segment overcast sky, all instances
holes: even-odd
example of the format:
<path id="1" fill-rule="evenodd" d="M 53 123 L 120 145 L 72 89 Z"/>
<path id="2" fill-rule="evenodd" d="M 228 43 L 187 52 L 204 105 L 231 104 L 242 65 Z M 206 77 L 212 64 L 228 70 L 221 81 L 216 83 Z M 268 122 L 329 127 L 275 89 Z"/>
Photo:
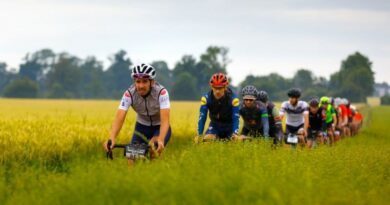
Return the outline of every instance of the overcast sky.
<path id="1" fill-rule="evenodd" d="M 133 62 L 150 62 L 154 60 L 166 60 L 171 69 L 184 54 L 191 54 L 198 58 L 209 45 L 225 46 L 229 48 L 229 55 L 233 62 L 227 67 L 235 85 L 243 80 L 247 74 L 264 75 L 275 72 L 290 78 L 298 68 L 307 68 L 312 70 L 314 74 L 327 77 L 340 68 L 340 62 L 355 51 L 359 51 L 371 59 L 377 82 L 390 81 L 390 1 L 361 0 L 339 1 L 321 0 L 313 1 L 265 1 L 255 0 L 249 1 L 195 0 L 161 0 L 157 1 L 141 0 L 136 1 L 126 0 L 61 0 L 53 1 L 31 0 L 0 0 L 0 61 L 6 62 L 10 67 L 17 68 L 26 54 L 44 48 L 50 48 L 57 52 L 66 51 L 81 58 L 92 55 L 103 61 L 106 68 L 109 64 L 108 56 L 124 48 Z"/>

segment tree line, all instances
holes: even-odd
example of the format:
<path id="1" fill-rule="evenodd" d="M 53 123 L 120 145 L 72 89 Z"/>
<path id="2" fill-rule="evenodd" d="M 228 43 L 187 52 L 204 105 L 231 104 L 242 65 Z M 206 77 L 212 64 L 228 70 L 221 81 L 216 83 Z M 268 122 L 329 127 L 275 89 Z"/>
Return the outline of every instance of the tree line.
<path id="1" fill-rule="evenodd" d="M 70 98 L 93 99 L 115 99 L 120 98 L 124 91 L 133 82 L 130 78 L 130 69 L 133 63 L 124 50 L 120 50 L 109 57 L 110 65 L 105 69 L 103 63 L 93 56 L 82 59 L 66 52 L 56 53 L 50 49 L 42 49 L 25 56 L 17 71 L 8 71 L 6 63 L 0 61 L 0 96 L 5 97 L 28 98 Z M 373 63 L 363 54 L 355 52 L 341 62 L 340 70 L 330 75 L 329 80 L 324 77 L 317 77 L 309 69 L 299 68 L 292 78 L 286 78 L 276 73 L 260 76 L 249 75 L 236 87 L 232 87 L 236 91 L 249 84 L 254 85 L 259 89 L 267 91 L 272 99 L 278 101 L 286 98 L 286 91 L 293 86 L 303 89 L 304 98 L 326 95 L 347 97 L 353 101 L 364 101 L 366 97 L 372 95 L 374 87 L 374 73 L 371 68 Z M 172 100 L 198 100 L 201 95 L 209 90 L 208 82 L 212 73 L 221 72 L 227 73 L 227 67 L 231 61 L 228 55 L 229 49 L 225 47 L 210 46 L 197 58 L 192 55 L 185 55 L 177 62 L 173 68 L 169 68 L 167 63 L 162 60 L 149 62 L 157 71 L 157 81 L 169 89 Z"/>

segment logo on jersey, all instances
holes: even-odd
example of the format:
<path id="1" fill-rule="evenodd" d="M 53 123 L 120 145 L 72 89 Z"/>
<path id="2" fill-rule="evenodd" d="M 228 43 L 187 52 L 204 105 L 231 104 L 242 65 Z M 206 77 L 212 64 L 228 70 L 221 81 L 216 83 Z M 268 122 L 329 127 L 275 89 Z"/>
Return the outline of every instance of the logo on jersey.
<path id="1" fill-rule="evenodd" d="M 130 94 L 127 90 L 124 95 L 126 97 L 130 97 Z"/>
<path id="2" fill-rule="evenodd" d="M 239 99 L 238 98 L 234 98 L 232 102 L 232 105 L 235 107 L 239 106 Z"/>
<path id="3" fill-rule="evenodd" d="M 161 95 L 165 95 L 167 92 L 164 88 L 161 92 Z"/>
<path id="4" fill-rule="evenodd" d="M 201 105 L 206 105 L 207 104 L 207 100 L 206 97 L 203 96 L 201 99 Z"/>

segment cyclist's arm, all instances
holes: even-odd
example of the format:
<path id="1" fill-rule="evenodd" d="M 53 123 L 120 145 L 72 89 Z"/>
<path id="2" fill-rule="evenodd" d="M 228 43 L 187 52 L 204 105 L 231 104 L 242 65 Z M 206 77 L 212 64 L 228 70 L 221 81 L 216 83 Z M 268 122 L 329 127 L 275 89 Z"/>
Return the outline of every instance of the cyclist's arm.
<path id="1" fill-rule="evenodd" d="M 132 102 L 131 94 L 127 91 L 126 90 L 122 97 L 120 104 L 116 113 L 116 116 L 112 125 L 111 131 L 110 134 L 110 138 L 113 142 L 114 141 L 121 129 L 125 120 L 128 108 L 131 106 Z"/>
<path id="2" fill-rule="evenodd" d="M 160 128 L 160 133 L 158 137 L 160 139 L 163 141 L 164 141 L 166 136 L 168 132 L 170 123 L 169 124 L 170 116 L 170 109 L 160 109 L 160 117 L 161 121 Z"/>
<path id="3" fill-rule="evenodd" d="M 110 139 L 113 141 L 115 141 L 115 139 L 120 131 L 122 127 L 126 117 L 127 111 L 119 109 L 118 108 L 116 115 L 116 116 L 112 125 L 111 131 L 110 134 Z"/>
<path id="4" fill-rule="evenodd" d="M 198 122 L 198 134 L 199 136 L 203 134 L 205 122 L 206 122 L 207 118 L 208 109 L 207 104 L 207 100 L 206 96 L 203 96 L 201 99 L 200 114 Z"/>
<path id="5" fill-rule="evenodd" d="M 238 134 L 239 130 L 239 120 L 240 116 L 239 111 L 239 99 L 235 97 L 233 97 L 232 104 L 232 112 L 233 128 L 233 134 Z"/>
<path id="6" fill-rule="evenodd" d="M 263 127 L 263 133 L 262 133 L 264 137 L 269 137 L 269 126 L 268 113 L 266 109 L 263 109 L 261 113 L 261 119 Z"/>
<path id="7" fill-rule="evenodd" d="M 283 102 L 281 106 L 281 108 L 279 112 L 279 117 L 281 121 L 282 121 L 285 115 L 287 104 L 287 102 Z"/>
<path id="8" fill-rule="evenodd" d="M 170 124 L 169 119 L 170 121 L 170 103 L 169 96 L 168 92 L 164 89 L 163 91 L 162 89 L 160 96 L 159 95 L 160 113 L 160 130 L 158 138 L 163 141 L 164 141 L 169 129 Z"/>
<path id="9" fill-rule="evenodd" d="M 308 111 L 304 111 L 303 116 L 304 114 L 304 127 L 305 131 L 307 131 L 309 127 L 309 112 Z"/>

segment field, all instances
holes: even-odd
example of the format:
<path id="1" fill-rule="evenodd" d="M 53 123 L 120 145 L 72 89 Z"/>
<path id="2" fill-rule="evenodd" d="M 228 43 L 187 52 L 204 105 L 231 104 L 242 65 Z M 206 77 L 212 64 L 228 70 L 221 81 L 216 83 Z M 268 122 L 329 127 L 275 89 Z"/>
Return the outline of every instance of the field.
<path id="1" fill-rule="evenodd" d="M 129 167 L 120 152 L 115 152 L 115 161 L 107 161 L 101 143 L 106 140 L 119 102 L 115 101 L 33 100 L 18 100 L 0 99 L 0 204 L 387 204 L 390 200 L 390 139 L 388 128 L 390 124 L 390 107 L 363 108 L 366 118 L 364 130 L 356 137 L 342 140 L 336 146 L 330 147 L 323 146 L 313 150 L 294 150 L 287 148 L 271 149 L 268 141 L 259 140 L 244 143 L 222 142 L 194 145 L 191 140 L 195 134 L 198 111 L 198 103 L 184 102 L 172 102 L 171 120 L 173 135 L 162 159 L 138 163 L 133 167 Z M 135 112 L 129 112 L 126 123 L 118 139 L 118 143 L 129 142 L 135 119 Z"/>

